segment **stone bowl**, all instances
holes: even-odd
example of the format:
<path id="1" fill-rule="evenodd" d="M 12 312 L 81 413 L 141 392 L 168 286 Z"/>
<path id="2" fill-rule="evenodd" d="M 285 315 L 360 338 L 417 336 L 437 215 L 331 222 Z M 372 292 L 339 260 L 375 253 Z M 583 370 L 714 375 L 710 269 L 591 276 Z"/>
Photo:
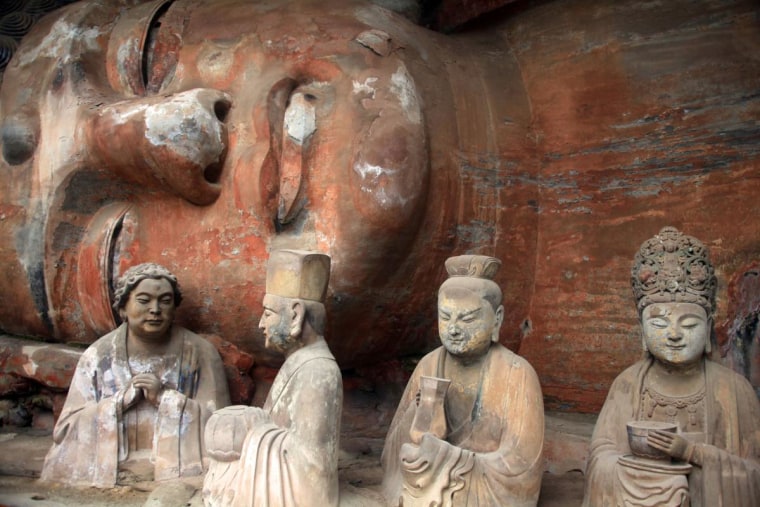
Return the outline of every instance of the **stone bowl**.
<path id="1" fill-rule="evenodd" d="M 650 446 L 647 442 L 647 437 L 650 430 L 661 430 L 677 433 L 677 425 L 674 423 L 655 421 L 632 421 L 627 424 L 627 429 L 629 445 L 633 455 L 639 458 L 658 460 L 671 460 L 670 456 L 664 452 Z"/>

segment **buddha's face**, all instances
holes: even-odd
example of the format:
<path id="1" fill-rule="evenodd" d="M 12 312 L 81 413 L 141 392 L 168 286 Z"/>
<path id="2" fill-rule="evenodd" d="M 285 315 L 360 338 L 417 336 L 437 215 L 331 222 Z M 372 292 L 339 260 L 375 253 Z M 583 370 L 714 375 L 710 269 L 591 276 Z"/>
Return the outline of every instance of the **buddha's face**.
<path id="1" fill-rule="evenodd" d="M 186 298 L 180 321 L 200 332 L 215 332 L 241 344 L 261 342 L 250 331 L 256 329 L 268 252 L 278 248 L 299 248 L 327 253 L 333 258 L 332 292 L 351 296 L 372 280 L 389 278 L 389 267 L 400 263 L 414 240 L 426 196 L 428 173 L 427 146 L 420 92 L 409 65 L 420 65 L 418 54 L 409 46 L 400 51 L 385 32 L 371 29 L 365 22 L 368 7 L 331 8 L 328 18 L 320 2 L 175 0 L 123 8 L 115 2 L 81 2 L 62 9 L 36 26 L 5 73 L 0 104 L 3 114 L 0 195 L 0 261 L 7 278 L 0 287 L 0 327 L 9 332 L 89 342 L 115 325 L 109 305 L 112 281 L 129 266 L 146 261 L 160 262 L 179 275 Z M 374 12 L 390 26 L 391 14 Z"/>
<path id="2" fill-rule="evenodd" d="M 164 341 L 169 339 L 168 332 L 173 322 L 175 310 L 175 297 L 173 288 L 169 281 L 164 278 L 155 279 L 148 278 L 143 280 L 130 292 L 125 305 L 122 311 L 122 315 L 127 324 L 130 335 L 140 341 L 149 342 Z"/>
<path id="3" fill-rule="evenodd" d="M 438 301 L 438 322 L 439 336 L 443 345 L 450 354 L 463 359 L 475 359 L 485 355 L 493 343 L 498 342 L 498 335 L 502 320 L 503 308 L 501 306 L 495 311 L 489 302 L 476 292 L 463 288 L 452 287 L 440 291 Z"/>
<path id="4" fill-rule="evenodd" d="M 698 362 L 702 359 L 709 339 L 710 327 L 710 322 L 705 311 L 701 306 L 691 303 L 654 303 L 644 308 L 641 319 L 645 345 L 648 351 L 660 362 L 676 366 L 687 366 Z"/>

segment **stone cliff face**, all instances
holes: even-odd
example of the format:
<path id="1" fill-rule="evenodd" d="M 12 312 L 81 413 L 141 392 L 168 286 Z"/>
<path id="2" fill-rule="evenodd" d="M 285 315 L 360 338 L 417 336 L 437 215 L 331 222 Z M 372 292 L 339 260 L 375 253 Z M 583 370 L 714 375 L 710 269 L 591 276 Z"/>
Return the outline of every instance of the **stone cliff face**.
<path id="1" fill-rule="evenodd" d="M 409 253 L 393 250 L 400 267 L 394 283 L 408 291 L 386 290 L 371 308 L 382 328 L 357 321 L 367 311 L 366 301 L 334 298 L 330 312 L 351 314 L 334 326 L 331 346 L 345 365 L 356 366 L 360 381 L 348 374 L 347 388 L 372 389 L 372 382 L 404 382 L 397 359 L 400 354 L 420 354 L 435 344 L 435 294 L 445 255 L 476 252 L 497 255 L 504 263 L 499 281 L 504 289 L 506 313 L 502 342 L 528 359 L 539 374 L 548 408 L 582 412 L 598 411 L 615 376 L 639 357 L 642 349 L 629 281 L 632 258 L 641 243 L 668 224 L 703 240 L 710 250 L 719 278 L 716 355 L 756 376 L 749 368 L 755 363 L 758 284 L 740 282 L 753 274 L 760 247 L 759 213 L 760 97 L 756 76 L 760 75 L 760 9 L 754 1 L 595 2 L 590 0 L 486 3 L 503 8 L 487 12 L 482 6 L 463 18 L 442 1 L 432 26 L 454 34 L 434 34 L 409 68 L 419 87 L 424 116 L 435 125 L 425 139 L 431 167 L 430 186 L 416 238 L 403 242 Z M 212 327 L 213 316 L 203 321 L 218 295 L 205 283 L 191 290 L 184 321 L 206 327 L 245 349 L 252 338 Z M 258 299 L 250 278 L 229 276 L 239 286 L 231 318 L 236 330 L 255 328 Z M 212 259 L 219 267 L 242 241 L 256 240 L 245 222 L 227 230 L 216 257 L 197 254 L 196 269 Z M 438 47 L 450 52 L 441 61 L 448 83 L 438 82 L 427 54 Z M 259 263 L 271 245 L 262 242 L 248 257 Z M 187 206 L 186 214 L 209 226 L 200 207 Z M 273 372 L 259 368 L 254 375 L 263 387 Z M 355 272 L 346 272 L 346 293 L 354 289 Z M 159 244 L 152 253 L 173 255 L 171 248 Z M 216 241 L 223 237 L 209 227 L 201 232 Z M 386 283 L 383 275 L 365 280 L 368 285 Z M 476 63 L 466 55 L 473 47 L 480 53 Z M 456 116 L 447 109 L 438 104 L 451 99 Z M 54 239 L 68 247 L 64 229 Z M 344 339 L 348 329 L 358 330 L 351 340 Z M 449 230 L 442 227 L 449 218 L 457 224 Z M 481 92 L 488 100 L 470 100 Z M 384 48 L 368 43 L 376 54 Z M 403 52 L 390 45 L 394 56 Z"/>
<path id="2" fill-rule="evenodd" d="M 718 342 L 726 347 L 729 330 L 720 325 L 737 303 L 726 289 L 730 278 L 741 275 L 760 252 L 757 220 L 760 152 L 758 73 L 760 69 L 760 34 L 756 2 L 613 2 L 559 1 L 515 8 L 508 17 L 504 33 L 520 66 L 533 117 L 533 128 L 540 160 L 535 287 L 520 352 L 538 369 L 549 407 L 583 411 L 598 410 L 612 378 L 641 354 L 641 345 L 629 282 L 631 261 L 640 243 L 668 223 L 704 239 L 719 270 Z"/>

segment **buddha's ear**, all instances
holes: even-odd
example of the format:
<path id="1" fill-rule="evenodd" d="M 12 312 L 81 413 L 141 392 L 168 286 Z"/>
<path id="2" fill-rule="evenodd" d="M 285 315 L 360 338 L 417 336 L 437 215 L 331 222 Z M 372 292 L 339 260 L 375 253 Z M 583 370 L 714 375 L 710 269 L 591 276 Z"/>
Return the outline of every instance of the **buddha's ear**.
<path id="1" fill-rule="evenodd" d="M 305 314 L 305 308 L 302 302 L 298 300 L 295 300 L 291 303 L 290 308 L 292 319 L 290 329 L 290 336 L 295 337 L 301 335 L 303 330 L 303 325 Z"/>
<path id="2" fill-rule="evenodd" d="M 495 312 L 495 319 L 493 331 L 491 340 L 495 343 L 499 341 L 499 333 L 501 326 L 503 322 L 504 312 L 504 308 L 501 304 Z"/>
<path id="3" fill-rule="evenodd" d="M 707 336 L 705 342 L 705 348 L 704 352 L 708 357 L 711 353 L 712 349 L 712 342 L 714 335 L 713 318 L 708 316 L 707 323 L 708 329 Z"/>

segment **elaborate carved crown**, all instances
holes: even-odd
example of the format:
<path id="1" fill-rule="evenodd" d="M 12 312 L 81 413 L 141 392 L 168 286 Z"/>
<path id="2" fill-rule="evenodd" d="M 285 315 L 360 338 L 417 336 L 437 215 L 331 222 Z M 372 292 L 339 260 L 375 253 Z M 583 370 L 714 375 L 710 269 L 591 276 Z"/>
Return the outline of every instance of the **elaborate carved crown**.
<path id="1" fill-rule="evenodd" d="M 715 297 L 717 282 L 713 266 L 710 261 L 707 248 L 696 238 L 685 235 L 673 227 L 664 227 L 658 234 L 643 243 L 635 257 L 631 273 L 631 283 L 639 314 L 647 306 L 653 303 L 674 302 L 685 302 L 699 304 L 711 316 L 715 309 Z"/>
<path id="2" fill-rule="evenodd" d="M 448 258 L 445 262 L 446 269 L 450 277 L 465 277 L 480 278 L 489 280 L 493 280 L 496 273 L 501 265 L 501 261 L 493 257 L 481 255 L 461 255 Z"/>

